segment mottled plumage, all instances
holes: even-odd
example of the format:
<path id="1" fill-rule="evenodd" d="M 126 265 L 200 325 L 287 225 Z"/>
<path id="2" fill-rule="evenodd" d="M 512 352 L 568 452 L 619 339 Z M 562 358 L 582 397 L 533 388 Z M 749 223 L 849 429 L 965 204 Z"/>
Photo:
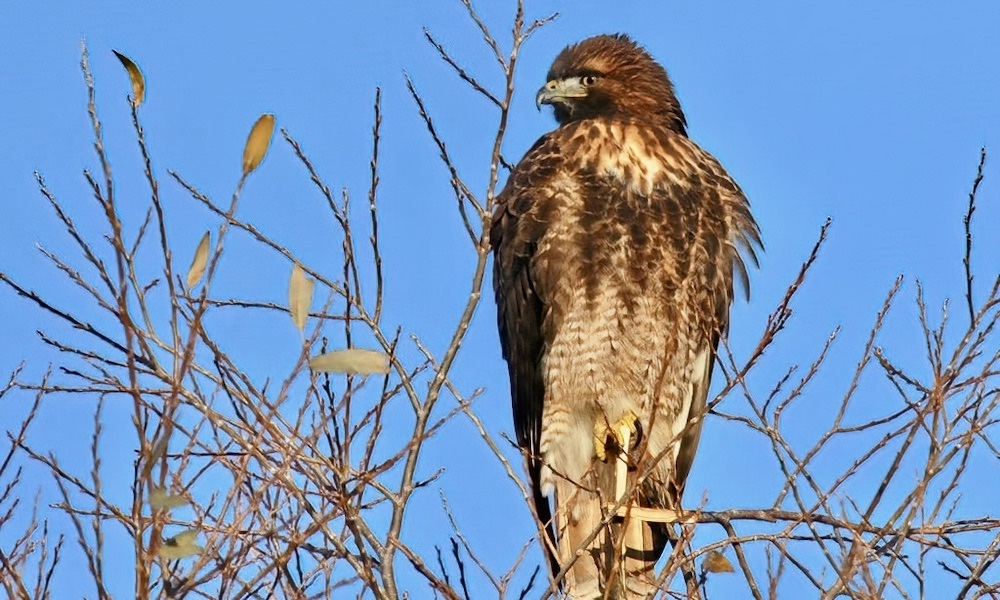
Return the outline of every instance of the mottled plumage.
<path id="1" fill-rule="evenodd" d="M 685 120 L 665 70 L 626 35 L 593 37 L 567 48 L 557 57 L 537 101 L 553 105 L 560 126 L 537 141 L 513 171 L 499 199 L 491 235 L 495 254 L 494 281 L 503 354 L 508 364 L 517 439 L 526 453 L 536 510 L 556 546 L 554 571 L 575 560 L 564 581 L 571 598 L 645 598 L 651 590 L 652 570 L 667 541 L 664 525 L 642 524 L 641 548 L 629 547 L 624 561 L 619 561 L 623 527 L 601 528 L 605 506 L 614 499 L 614 461 L 602 462 L 595 452 L 595 428 L 610 427 L 632 412 L 636 417 L 640 440 L 629 452 L 630 478 L 640 477 L 636 506 L 677 508 L 696 449 L 719 336 L 726 332 L 735 274 L 746 284 L 746 270 L 740 252 L 753 261 L 760 237 L 744 194 L 716 160 L 687 137 Z"/>

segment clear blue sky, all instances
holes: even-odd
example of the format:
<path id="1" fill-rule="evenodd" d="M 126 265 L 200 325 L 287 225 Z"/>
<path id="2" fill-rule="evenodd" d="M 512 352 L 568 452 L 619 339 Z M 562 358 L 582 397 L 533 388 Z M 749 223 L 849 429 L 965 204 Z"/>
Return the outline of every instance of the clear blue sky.
<path id="1" fill-rule="evenodd" d="M 879 305 L 897 274 L 909 277 L 880 344 L 903 364 L 921 367 L 914 307 L 915 279 L 926 283 L 929 305 L 936 310 L 947 296 L 961 306 L 962 215 L 981 147 L 992 151 L 975 221 L 977 274 L 984 283 L 1000 271 L 1000 171 L 1000 7 L 992 2 L 691 3 L 528 2 L 529 17 L 563 13 L 524 47 L 505 155 L 516 160 L 554 121 L 532 103 L 553 56 L 565 45 L 595 33 L 627 31 L 661 60 L 674 80 L 695 140 L 718 157 L 750 197 L 767 245 L 760 272 L 752 273 L 753 301 L 735 305 L 731 337 L 738 352 L 752 345 L 829 215 L 834 222 L 829 242 L 798 303 L 793 325 L 750 383 L 765 392 L 789 363 L 808 363 L 837 324 L 845 329 L 808 403 L 821 413 L 839 399 Z M 384 91 L 382 221 L 388 289 L 386 321 L 418 334 L 436 351 L 443 350 L 465 298 L 472 257 L 454 208 L 447 177 L 403 84 L 403 69 L 415 80 L 470 185 L 479 192 L 485 187 L 495 113 L 444 66 L 421 36 L 425 26 L 470 70 L 496 89 L 501 78 L 458 1 L 244 3 L 166 2 L 7 2 L 0 3 L 0 269 L 68 303 L 79 298 L 34 249 L 36 242 L 59 252 L 71 249 L 33 183 L 33 171 L 40 171 L 84 231 L 97 232 L 98 214 L 80 172 L 96 169 L 79 64 L 81 39 L 88 43 L 108 149 L 123 204 L 133 195 L 140 218 L 148 196 L 126 106 L 127 78 L 110 50 L 117 49 L 137 61 L 148 80 L 142 118 L 174 227 L 175 256 L 184 266 L 199 237 L 216 223 L 165 176 L 171 168 L 214 198 L 227 198 L 238 179 L 242 146 L 256 116 L 268 111 L 299 140 L 333 188 L 348 187 L 360 201 L 367 188 L 372 99 L 376 85 Z M 445 430 L 422 461 L 425 475 L 446 466 L 442 483 L 468 533 L 497 567 L 508 564 L 531 530 L 528 514 L 500 469 L 462 421 Z M 335 271 L 339 254 L 319 199 L 288 146 L 277 142 L 243 194 L 242 214 L 319 267 Z M 688 499 L 709 498 L 709 508 L 756 507 L 773 497 L 756 475 L 758 447 L 742 446 L 731 425 L 710 419 L 689 485 Z M 499 353 L 492 302 L 487 298 L 478 312 L 455 376 L 464 389 L 487 388 L 478 409 L 493 431 L 511 431 L 506 373 Z M 293 361 L 300 338 L 285 320 L 232 317 L 225 341 L 256 379 L 281 378 Z M 0 290 L 0 376 L 27 359 L 29 374 L 39 375 L 52 358 L 33 332 L 59 325 L 7 290 Z M 229 245 L 217 293 L 285 302 L 288 265 L 243 243 Z M 53 450 L 83 474 L 88 465 L 73 455 L 88 444 L 91 399 L 62 398 L 46 406 L 33 438 L 37 448 Z M 437 493 L 429 490 L 414 506 L 413 530 L 431 543 L 446 543 Z M 130 429 L 110 430 L 109 463 L 128 482 L 133 444 Z M 512 8 L 493 0 L 478 3 L 506 47 Z M 28 398 L 0 405 L 0 423 L 15 423 Z M 1000 489 L 994 468 L 976 498 L 996 498 Z M 33 465 L 29 480 L 51 488 L 47 474 Z M 116 582 L 118 595 L 129 596 L 130 582 Z M 55 500 L 47 488 L 42 503 Z"/>

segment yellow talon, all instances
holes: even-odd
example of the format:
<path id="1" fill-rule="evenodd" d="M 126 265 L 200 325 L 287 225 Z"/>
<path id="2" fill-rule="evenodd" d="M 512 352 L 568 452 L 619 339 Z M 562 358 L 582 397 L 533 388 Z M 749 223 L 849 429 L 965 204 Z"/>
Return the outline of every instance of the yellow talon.
<path id="1" fill-rule="evenodd" d="M 595 421 L 594 432 L 594 446 L 596 457 L 603 462 L 607 462 L 610 453 L 617 455 L 629 450 L 625 447 L 626 433 L 628 431 L 628 439 L 634 442 L 637 435 L 637 422 L 638 418 L 633 412 L 629 411 L 622 416 L 613 426 L 609 427 L 606 421 L 602 420 Z"/>

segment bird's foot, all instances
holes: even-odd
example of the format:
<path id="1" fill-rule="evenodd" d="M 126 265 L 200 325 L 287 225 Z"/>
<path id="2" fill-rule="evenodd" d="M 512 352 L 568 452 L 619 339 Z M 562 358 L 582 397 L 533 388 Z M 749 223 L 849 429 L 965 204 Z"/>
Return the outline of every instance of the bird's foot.
<path id="1" fill-rule="evenodd" d="M 626 439 L 629 439 L 633 444 L 636 440 L 638 431 L 637 426 L 638 417 L 633 412 L 628 411 L 612 425 L 608 424 L 606 420 L 599 420 L 595 422 L 594 431 L 594 446 L 596 457 L 603 462 L 607 462 L 609 457 L 623 453 L 628 451 Z"/>

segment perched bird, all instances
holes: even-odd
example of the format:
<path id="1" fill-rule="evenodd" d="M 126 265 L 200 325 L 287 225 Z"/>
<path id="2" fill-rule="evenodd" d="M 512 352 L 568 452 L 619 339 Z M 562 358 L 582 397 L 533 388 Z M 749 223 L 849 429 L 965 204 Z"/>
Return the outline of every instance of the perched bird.
<path id="1" fill-rule="evenodd" d="M 760 236 L 745 195 L 716 159 L 687 138 L 685 118 L 664 68 L 627 35 L 595 36 L 565 48 L 557 57 L 535 101 L 552 106 L 559 126 L 539 139 L 515 167 L 497 201 L 491 233 L 494 255 L 494 285 L 503 355 L 508 365 L 517 438 L 526 456 L 537 518 L 546 527 L 553 572 L 566 571 L 560 584 L 570 598 L 645 598 L 656 590 L 654 567 L 667 542 L 668 525 L 611 515 L 615 502 L 615 464 L 620 456 L 628 460 L 628 485 L 635 487 L 625 506 L 677 509 L 697 447 L 718 341 L 727 331 L 735 274 L 747 286 L 746 258 L 756 264 Z M 626 429 L 634 442 L 622 448 Z"/>

